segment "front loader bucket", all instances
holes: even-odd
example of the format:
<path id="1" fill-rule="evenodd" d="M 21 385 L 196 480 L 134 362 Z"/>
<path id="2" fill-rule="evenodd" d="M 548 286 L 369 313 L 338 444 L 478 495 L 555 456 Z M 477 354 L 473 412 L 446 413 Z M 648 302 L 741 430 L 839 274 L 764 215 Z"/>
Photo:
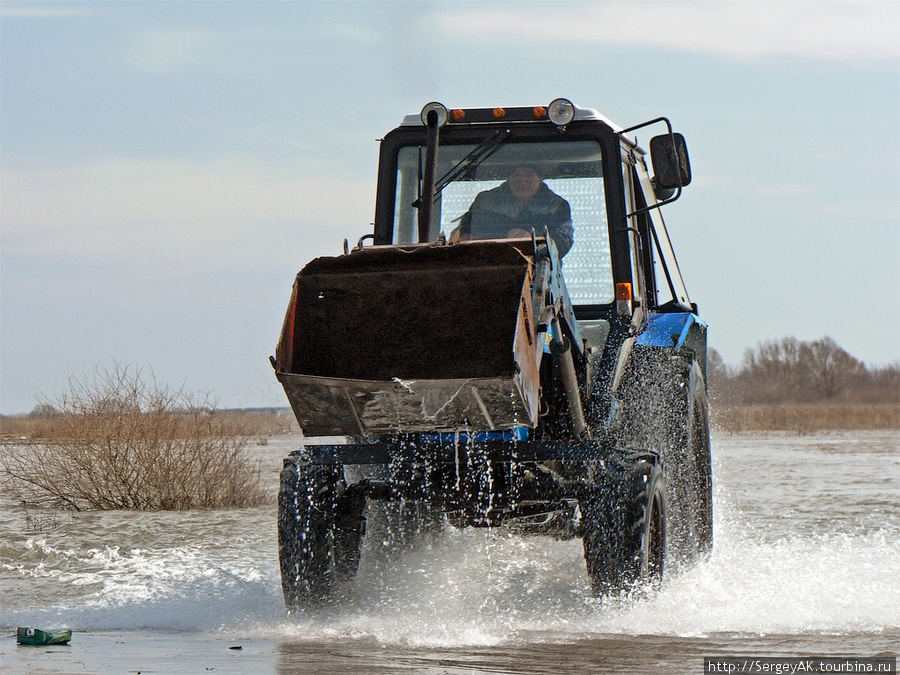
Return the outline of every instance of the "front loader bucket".
<path id="1" fill-rule="evenodd" d="M 298 274 L 276 357 L 276 371 L 305 436 L 364 435 L 435 430 L 485 431 L 537 424 L 541 346 L 537 344 L 532 303 L 533 260 L 509 242 L 481 241 L 448 246 L 370 247 L 341 257 L 315 259 Z"/>

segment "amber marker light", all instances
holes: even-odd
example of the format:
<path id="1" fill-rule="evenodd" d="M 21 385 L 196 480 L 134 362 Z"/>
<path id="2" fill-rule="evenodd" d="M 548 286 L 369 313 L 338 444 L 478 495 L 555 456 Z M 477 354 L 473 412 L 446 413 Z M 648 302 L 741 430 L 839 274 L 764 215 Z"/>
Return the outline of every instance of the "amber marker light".
<path id="1" fill-rule="evenodd" d="M 462 121 L 465 117 L 465 110 L 461 109 L 453 109 L 451 112 L 451 119 L 456 122 Z"/>
<path id="2" fill-rule="evenodd" d="M 632 284 L 629 282 L 616 283 L 616 300 L 625 300 L 629 301 L 633 299 Z"/>
<path id="3" fill-rule="evenodd" d="M 493 109 L 493 117 L 496 119 L 501 119 L 506 116 L 506 112 L 504 108 L 499 107 Z"/>
<path id="4" fill-rule="evenodd" d="M 533 108 L 533 117 L 536 119 L 541 119 L 546 117 L 547 111 L 545 107 L 541 106 L 537 106 Z"/>
<path id="5" fill-rule="evenodd" d="M 616 284 L 616 307 L 618 316 L 630 316 L 633 312 L 633 290 L 631 282 L 621 282 Z"/>

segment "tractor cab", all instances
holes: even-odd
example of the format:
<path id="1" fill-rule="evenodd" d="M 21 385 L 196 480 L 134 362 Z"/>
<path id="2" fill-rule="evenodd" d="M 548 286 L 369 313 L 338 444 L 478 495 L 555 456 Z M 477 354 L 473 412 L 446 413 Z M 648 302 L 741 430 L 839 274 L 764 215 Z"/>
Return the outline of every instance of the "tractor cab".
<path id="1" fill-rule="evenodd" d="M 509 212 L 517 210 L 516 198 L 509 197 L 510 208 L 500 210 L 512 226 L 502 237 L 503 225 L 474 233 L 471 238 L 542 237 L 549 233 L 563 258 L 567 290 L 580 318 L 607 318 L 627 316 L 639 327 L 646 319 L 646 309 L 666 306 L 691 311 L 690 303 L 658 206 L 675 200 L 691 178 L 682 136 L 669 132 L 652 140 L 655 179 L 650 178 L 644 152 L 627 133 L 639 127 L 623 129 L 595 110 L 578 107 L 562 98 L 546 106 L 480 109 L 447 109 L 439 103 L 428 104 L 419 115 L 407 115 L 400 127 L 388 134 L 382 144 L 374 238 L 375 245 L 404 245 L 454 239 L 479 196 L 502 192 L 517 172 L 530 171 L 541 180 L 542 191 L 558 196 L 568 207 L 570 237 L 554 237 L 554 227 L 562 224 L 535 216 L 518 220 Z M 429 113 L 435 118 L 436 128 L 428 128 Z M 647 124 L 669 124 L 662 118 Z"/>

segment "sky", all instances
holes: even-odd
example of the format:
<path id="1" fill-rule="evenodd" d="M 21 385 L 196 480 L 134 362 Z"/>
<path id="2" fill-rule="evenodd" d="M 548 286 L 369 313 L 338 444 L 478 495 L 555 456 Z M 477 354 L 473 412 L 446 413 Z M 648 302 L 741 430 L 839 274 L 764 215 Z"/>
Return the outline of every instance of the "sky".
<path id="1" fill-rule="evenodd" d="M 176 2 L 0 2 L 0 413 L 21 414 L 99 368 L 128 363 L 170 385 L 208 394 L 222 407 L 284 406 L 287 402 L 269 366 L 296 272 L 313 257 L 337 254 L 372 228 L 379 138 L 431 100 L 453 107 L 535 105 L 563 97 L 599 110 L 625 128 L 665 114 L 688 141 L 694 181 L 664 214 L 689 291 L 709 325 L 709 344 L 736 366 L 747 348 L 789 335 L 808 341 L 828 335 L 867 365 L 884 365 L 900 359 L 900 43 L 900 3 L 863 0 L 555 1 Z"/>

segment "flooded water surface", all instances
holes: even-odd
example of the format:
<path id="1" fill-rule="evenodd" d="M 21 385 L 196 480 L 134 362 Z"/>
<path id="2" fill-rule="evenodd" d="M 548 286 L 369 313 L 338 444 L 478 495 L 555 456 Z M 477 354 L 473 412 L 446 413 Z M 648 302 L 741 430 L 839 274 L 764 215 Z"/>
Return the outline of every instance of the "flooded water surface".
<path id="1" fill-rule="evenodd" d="M 27 510 L 7 504 L 0 528 L 0 630 L 0 666 L 4 672 L 313 673 L 597 673 L 610 672 L 703 673 L 702 656 L 896 655 L 900 647 L 900 439 L 896 431 L 808 435 L 714 435 L 715 543 L 712 555 L 689 569 L 668 577 L 658 592 L 629 598 L 591 599 L 580 542 L 513 536 L 503 530 L 445 530 L 432 544 L 394 556 L 379 555 L 379 543 L 367 538 L 359 575 L 333 605 L 291 617 L 284 611 L 278 571 L 275 506 L 233 511 L 68 513 Z M 73 642 L 67 647 L 15 647 L 14 627 L 72 628 Z M 276 490 L 281 458 L 299 444 L 297 438 L 280 438 L 258 447 L 272 490 Z"/>

